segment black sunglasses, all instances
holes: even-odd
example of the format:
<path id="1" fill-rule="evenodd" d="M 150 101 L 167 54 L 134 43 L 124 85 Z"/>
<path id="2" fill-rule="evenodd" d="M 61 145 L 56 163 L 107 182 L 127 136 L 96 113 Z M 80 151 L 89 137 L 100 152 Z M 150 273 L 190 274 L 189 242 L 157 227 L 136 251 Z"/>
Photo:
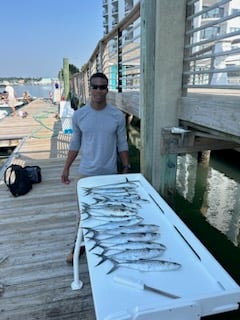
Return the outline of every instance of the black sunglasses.
<path id="1" fill-rule="evenodd" d="M 102 90 L 106 90 L 108 86 L 109 85 L 97 85 L 91 84 L 90 87 L 95 90 L 99 89 Z"/>

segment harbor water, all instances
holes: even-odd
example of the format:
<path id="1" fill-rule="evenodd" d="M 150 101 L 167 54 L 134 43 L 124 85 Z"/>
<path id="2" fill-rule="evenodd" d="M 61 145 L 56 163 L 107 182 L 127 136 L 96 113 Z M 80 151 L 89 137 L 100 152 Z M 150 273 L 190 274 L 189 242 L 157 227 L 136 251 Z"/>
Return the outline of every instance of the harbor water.
<path id="1" fill-rule="evenodd" d="M 30 95 L 32 97 L 37 98 L 41 98 L 48 99 L 50 96 L 51 91 L 52 93 L 52 86 L 51 84 L 47 85 L 40 85 L 25 84 L 21 85 L 18 85 L 14 86 L 14 88 L 18 97 L 22 97 L 24 92 L 27 91 Z"/>

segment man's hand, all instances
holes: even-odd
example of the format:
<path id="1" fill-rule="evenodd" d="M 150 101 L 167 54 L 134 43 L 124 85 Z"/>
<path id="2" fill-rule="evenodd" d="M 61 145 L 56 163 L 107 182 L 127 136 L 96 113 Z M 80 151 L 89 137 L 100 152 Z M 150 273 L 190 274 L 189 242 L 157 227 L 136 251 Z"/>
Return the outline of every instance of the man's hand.
<path id="1" fill-rule="evenodd" d="M 70 184 L 69 174 L 69 170 L 65 169 L 62 174 L 61 179 L 62 183 L 66 184 Z"/>

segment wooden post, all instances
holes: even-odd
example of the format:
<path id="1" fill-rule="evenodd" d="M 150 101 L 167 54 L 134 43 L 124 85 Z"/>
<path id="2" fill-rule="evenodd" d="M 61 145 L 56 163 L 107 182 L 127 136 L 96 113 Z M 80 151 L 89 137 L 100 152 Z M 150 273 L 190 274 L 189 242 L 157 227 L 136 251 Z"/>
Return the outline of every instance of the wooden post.
<path id="1" fill-rule="evenodd" d="M 69 84 L 69 63 L 67 58 L 63 58 L 63 72 L 64 88 L 64 94 L 65 100 L 69 100 L 70 85 Z"/>
<path id="2" fill-rule="evenodd" d="M 209 166 L 210 157 L 211 153 L 211 150 L 204 150 L 206 151 L 199 152 L 198 155 L 198 162 L 202 164 L 202 166 L 207 167 Z"/>
<path id="3" fill-rule="evenodd" d="M 152 156 L 153 146 L 153 134 L 154 110 L 154 101 L 155 83 L 154 79 L 155 67 L 155 42 L 156 20 L 156 0 L 148 0 L 146 1 L 142 1 L 140 10 L 141 14 L 141 88 L 140 92 L 141 110 L 141 142 L 142 146 L 140 154 L 140 160 L 141 172 L 150 183 L 152 183 L 152 170 L 153 160 Z"/>
<path id="4" fill-rule="evenodd" d="M 182 81 L 183 61 L 185 22 L 186 8 L 186 0 L 180 0 L 176 1 L 172 0 L 148 0 L 141 3 L 142 42 L 141 47 L 141 99 L 140 97 L 142 111 L 141 124 L 141 139 L 142 143 L 141 156 L 141 171 L 147 179 L 162 196 L 168 196 L 170 189 L 170 195 L 175 189 L 176 163 L 177 155 L 170 155 L 163 153 L 161 140 L 163 128 L 178 126 L 178 101 L 182 94 Z"/>

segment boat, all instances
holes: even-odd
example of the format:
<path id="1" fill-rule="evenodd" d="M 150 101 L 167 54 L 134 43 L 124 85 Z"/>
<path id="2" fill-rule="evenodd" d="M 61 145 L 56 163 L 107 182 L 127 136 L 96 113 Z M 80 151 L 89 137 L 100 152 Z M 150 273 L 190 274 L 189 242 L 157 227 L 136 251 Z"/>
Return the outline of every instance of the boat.
<path id="1" fill-rule="evenodd" d="M 0 102 L 0 119 L 2 119 L 6 117 L 7 116 L 12 113 L 12 108 L 5 102 Z M 24 105 L 24 102 L 22 101 L 18 101 L 18 102 L 16 106 L 16 110 L 20 108 Z"/>
<path id="2" fill-rule="evenodd" d="M 0 110 L 0 120 L 4 118 L 10 114 L 5 110 Z"/>

